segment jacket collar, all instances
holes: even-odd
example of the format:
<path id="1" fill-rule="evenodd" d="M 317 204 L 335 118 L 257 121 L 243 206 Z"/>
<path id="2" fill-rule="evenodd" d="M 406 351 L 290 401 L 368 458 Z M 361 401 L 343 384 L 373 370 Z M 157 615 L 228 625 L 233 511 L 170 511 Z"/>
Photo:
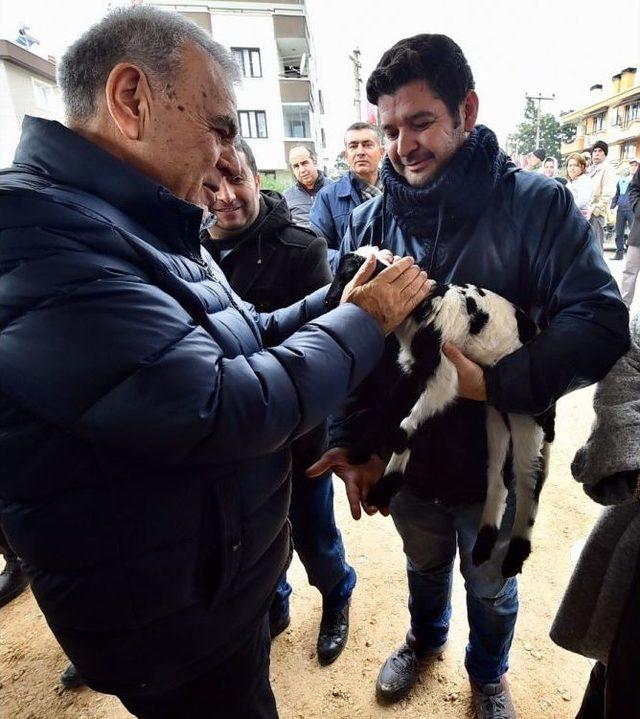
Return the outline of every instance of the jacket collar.
<path id="1" fill-rule="evenodd" d="M 176 197 L 166 188 L 70 129 L 55 121 L 25 116 L 22 127 L 22 134 L 14 159 L 14 166 L 24 166 L 55 183 L 75 188 L 102 199 L 129 216 L 161 240 L 172 250 L 199 259 L 199 233 L 203 214 L 202 209 Z"/>
<path id="2" fill-rule="evenodd" d="M 303 184 L 297 181 L 296 182 L 298 189 L 307 194 L 312 196 L 316 194 L 318 191 L 324 187 L 328 180 L 323 171 L 319 170 L 317 179 L 313 189 L 311 190 L 307 189 Z"/>

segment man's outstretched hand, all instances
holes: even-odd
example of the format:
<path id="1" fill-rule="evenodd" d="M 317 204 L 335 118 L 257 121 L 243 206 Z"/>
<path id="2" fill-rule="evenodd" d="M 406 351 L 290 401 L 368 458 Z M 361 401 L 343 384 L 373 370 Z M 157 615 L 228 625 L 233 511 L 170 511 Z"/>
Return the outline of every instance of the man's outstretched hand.
<path id="1" fill-rule="evenodd" d="M 376 255 L 370 255 L 351 281 L 346 285 L 340 302 L 352 302 L 373 316 L 380 324 L 385 335 L 393 332 L 416 306 L 428 296 L 433 284 L 411 257 L 395 258 L 393 263 L 370 280 L 376 267 Z"/>
<path id="2" fill-rule="evenodd" d="M 362 506 L 368 515 L 376 514 L 376 507 L 369 507 L 364 503 L 371 488 L 382 476 L 385 466 L 383 460 L 377 455 L 373 454 L 368 462 L 361 464 L 351 464 L 348 459 L 347 449 L 341 448 L 333 448 L 324 453 L 318 461 L 307 469 L 306 475 L 312 478 L 320 476 L 328 471 L 333 472 L 344 481 L 352 516 L 356 520 L 360 519 Z M 379 510 L 385 516 L 389 515 L 388 509 Z"/>

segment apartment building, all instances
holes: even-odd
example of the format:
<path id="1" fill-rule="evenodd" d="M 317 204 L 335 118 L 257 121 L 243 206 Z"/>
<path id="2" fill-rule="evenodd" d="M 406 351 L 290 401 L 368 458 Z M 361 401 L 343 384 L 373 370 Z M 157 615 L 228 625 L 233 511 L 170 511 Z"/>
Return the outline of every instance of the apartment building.
<path id="1" fill-rule="evenodd" d="M 559 118 L 562 125 L 576 125 L 576 133 L 571 142 L 561 144 L 561 150 L 563 158 L 574 152 L 580 152 L 590 148 L 598 139 L 607 142 L 609 146 L 609 159 L 614 164 L 640 156 L 640 78 L 636 67 L 628 67 L 613 76 L 609 85 L 596 84 L 591 87 L 589 101 L 585 107 L 564 114 Z"/>
<path id="2" fill-rule="evenodd" d="M 36 54 L 27 48 L 8 40 L 0 39 L 0 167 L 5 167 L 11 164 L 20 135 L 22 122 L 25 114 L 51 119 L 62 120 L 63 112 L 55 75 L 55 63 L 52 58 L 46 59 Z"/>
<path id="3" fill-rule="evenodd" d="M 233 52 L 242 71 L 243 82 L 236 92 L 240 132 L 253 149 L 260 172 L 276 177 L 288 175 L 287 157 L 290 148 L 298 143 L 316 150 L 321 165 L 327 165 L 325 132 L 323 126 L 323 101 L 315 70 L 313 41 L 307 21 L 305 6 L 303 0 L 204 0 L 186 3 L 170 3 L 163 0 L 154 0 L 154 5 L 179 12 L 195 22 Z"/>

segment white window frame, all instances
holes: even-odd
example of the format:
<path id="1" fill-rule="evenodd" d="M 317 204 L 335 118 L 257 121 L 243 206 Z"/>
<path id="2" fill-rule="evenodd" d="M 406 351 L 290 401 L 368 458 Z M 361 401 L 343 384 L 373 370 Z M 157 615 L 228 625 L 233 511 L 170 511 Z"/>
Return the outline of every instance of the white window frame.
<path id="1" fill-rule="evenodd" d="M 263 78 L 263 72 L 261 58 L 261 51 L 259 47 L 234 47 L 229 48 L 237 62 L 239 54 L 243 60 L 239 63 L 243 78 Z"/>
<path id="2" fill-rule="evenodd" d="M 268 127 L 266 114 L 266 110 L 247 110 L 243 109 L 237 111 L 240 130 L 240 134 L 243 138 L 256 139 L 263 139 L 268 138 Z M 263 122 L 260 121 L 259 116 L 263 117 Z M 264 134 L 259 133 L 263 129 Z"/>

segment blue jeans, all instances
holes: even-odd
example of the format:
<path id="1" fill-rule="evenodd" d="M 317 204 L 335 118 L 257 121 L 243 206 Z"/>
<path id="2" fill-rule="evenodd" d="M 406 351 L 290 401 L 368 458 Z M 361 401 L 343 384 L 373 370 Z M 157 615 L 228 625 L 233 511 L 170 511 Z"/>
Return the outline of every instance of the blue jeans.
<path id="1" fill-rule="evenodd" d="M 616 249 L 619 253 L 624 251 L 624 232 L 626 227 L 628 226 L 629 232 L 634 221 L 634 214 L 632 210 L 618 207 L 616 217 L 616 235 L 615 237 Z"/>
<path id="2" fill-rule="evenodd" d="M 324 607 L 340 609 L 348 602 L 356 583 L 356 571 L 346 563 L 344 545 L 335 521 L 333 502 L 334 495 L 332 479 L 330 473 L 316 479 L 311 479 L 294 472 L 292 484 L 292 496 L 289 517 L 291 524 L 294 547 L 307 573 L 309 583 L 322 593 Z M 283 573 L 270 612 L 272 619 L 276 619 L 289 613 L 289 599 L 292 589 Z"/>
<path id="3" fill-rule="evenodd" d="M 500 569 L 507 547 L 515 507 L 513 493 L 509 494 L 506 515 L 491 559 L 477 568 L 472 565 L 471 554 L 478 530 L 483 504 L 447 506 L 438 502 L 423 500 L 404 487 L 393 499 L 390 507 L 392 516 L 403 543 L 407 561 L 411 625 L 406 641 L 420 655 L 443 645 L 447 639 L 451 614 L 451 594 L 456 544 L 460 553 L 460 567 L 465 583 L 470 634 L 466 649 L 465 666 L 470 676 L 481 683 L 496 682 L 508 669 L 508 656 L 513 637 L 518 608 L 516 578 L 504 579 Z"/>

